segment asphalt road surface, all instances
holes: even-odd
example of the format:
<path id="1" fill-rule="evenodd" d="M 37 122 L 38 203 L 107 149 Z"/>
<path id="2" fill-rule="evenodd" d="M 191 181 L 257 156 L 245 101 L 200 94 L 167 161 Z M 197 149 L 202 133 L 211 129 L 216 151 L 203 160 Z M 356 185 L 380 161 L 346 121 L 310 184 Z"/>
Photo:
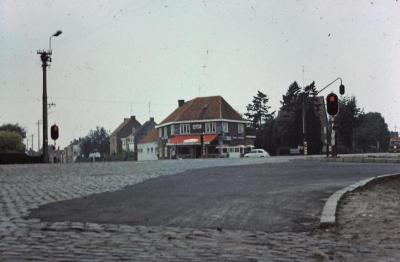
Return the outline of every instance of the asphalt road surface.
<path id="1" fill-rule="evenodd" d="M 201 228 L 233 229 L 254 231 L 258 230 L 268 232 L 298 232 L 311 231 L 317 228 L 321 211 L 327 198 L 337 190 L 367 177 L 392 173 L 400 173 L 400 164 L 340 163 L 315 162 L 298 160 L 285 163 L 271 163 L 243 166 L 218 167 L 194 170 L 174 175 L 155 178 L 117 191 L 96 194 L 81 198 L 47 204 L 31 211 L 30 217 L 52 222 L 61 221 L 89 222 L 109 224 L 117 224 Z"/>

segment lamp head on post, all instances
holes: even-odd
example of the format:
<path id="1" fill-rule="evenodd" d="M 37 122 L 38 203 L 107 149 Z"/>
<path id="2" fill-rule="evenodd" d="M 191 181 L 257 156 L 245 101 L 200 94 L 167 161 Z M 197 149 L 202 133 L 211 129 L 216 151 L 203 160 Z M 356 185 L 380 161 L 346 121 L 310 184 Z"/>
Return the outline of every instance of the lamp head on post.
<path id="1" fill-rule="evenodd" d="M 61 30 L 57 30 L 52 36 L 55 36 L 56 37 L 60 35 L 61 33 L 62 35 L 62 31 Z"/>
<path id="2" fill-rule="evenodd" d="M 57 37 L 62 34 L 62 31 L 61 30 L 57 30 L 54 34 L 50 36 L 49 41 L 49 51 L 51 54 L 51 38 L 53 37 Z"/>

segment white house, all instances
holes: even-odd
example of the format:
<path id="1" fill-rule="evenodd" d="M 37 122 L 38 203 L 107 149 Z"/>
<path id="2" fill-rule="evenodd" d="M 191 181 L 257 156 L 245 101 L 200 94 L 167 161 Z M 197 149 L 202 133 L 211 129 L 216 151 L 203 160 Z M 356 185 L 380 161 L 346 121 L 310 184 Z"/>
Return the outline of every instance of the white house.
<path id="1" fill-rule="evenodd" d="M 153 128 L 140 140 L 137 146 L 138 148 L 138 161 L 154 160 L 158 160 L 158 134 L 157 129 Z"/>

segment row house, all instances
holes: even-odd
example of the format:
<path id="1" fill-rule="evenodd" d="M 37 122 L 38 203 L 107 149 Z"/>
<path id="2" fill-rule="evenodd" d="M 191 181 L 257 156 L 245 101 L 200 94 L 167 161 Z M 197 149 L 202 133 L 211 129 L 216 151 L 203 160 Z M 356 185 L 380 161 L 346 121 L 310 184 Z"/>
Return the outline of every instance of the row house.
<path id="1" fill-rule="evenodd" d="M 111 155 L 115 155 L 120 153 L 129 149 L 129 137 L 134 131 L 135 130 L 141 126 L 140 122 L 137 121 L 135 116 L 131 116 L 130 118 L 125 118 L 123 122 L 117 127 L 117 129 L 112 132 L 110 138 L 110 153 Z"/>
<path id="2" fill-rule="evenodd" d="M 254 137 L 246 135 L 245 127 L 247 123 L 236 110 L 235 110 L 220 96 L 211 96 L 209 97 L 199 97 L 189 101 L 178 100 L 178 108 L 176 109 L 156 127 L 158 131 L 159 140 L 158 145 L 158 154 L 160 159 L 181 158 L 200 158 L 223 157 L 227 156 L 227 149 L 236 146 L 249 146 L 254 144 Z"/>
<path id="3" fill-rule="evenodd" d="M 126 143 L 125 141 L 126 146 L 124 151 L 129 152 L 134 152 L 135 158 L 137 161 L 138 144 L 149 132 L 151 130 L 155 128 L 156 124 L 153 117 L 149 117 L 151 118 L 147 121 L 137 129 L 133 129 L 131 133 L 128 137 L 125 138 Z"/>

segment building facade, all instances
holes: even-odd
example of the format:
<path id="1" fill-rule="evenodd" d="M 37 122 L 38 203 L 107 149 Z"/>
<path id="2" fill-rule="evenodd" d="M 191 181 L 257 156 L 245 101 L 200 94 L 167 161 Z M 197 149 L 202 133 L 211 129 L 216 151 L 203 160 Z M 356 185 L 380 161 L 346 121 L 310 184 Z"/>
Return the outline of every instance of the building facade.
<path id="1" fill-rule="evenodd" d="M 65 163 L 72 163 L 76 162 L 78 158 L 81 154 L 80 142 L 79 141 L 75 141 L 77 142 L 72 143 L 68 146 L 64 148 L 62 156 L 62 162 Z"/>
<path id="2" fill-rule="evenodd" d="M 227 156 L 227 148 L 234 146 L 243 146 L 252 145 L 254 141 L 254 137 L 246 136 L 245 127 L 247 121 L 242 118 L 239 113 L 232 108 L 221 96 L 213 96 L 209 97 L 199 97 L 186 102 L 182 100 L 178 100 L 178 108 L 171 113 L 166 119 L 156 126 L 159 138 L 158 147 L 158 154 L 161 159 L 186 158 L 206 158 L 223 157 Z"/>
<path id="3" fill-rule="evenodd" d="M 113 131 L 110 137 L 110 155 L 120 154 L 123 150 L 123 140 L 124 142 L 125 149 L 127 144 L 126 139 L 130 134 L 131 134 L 138 128 L 142 125 L 136 120 L 135 116 L 131 116 L 130 118 L 125 118 L 123 122 L 118 126 L 116 130 Z"/>
<path id="4" fill-rule="evenodd" d="M 138 157 L 138 161 L 158 160 L 158 133 L 156 128 L 153 128 L 146 134 L 138 144 L 137 147 Z"/>

